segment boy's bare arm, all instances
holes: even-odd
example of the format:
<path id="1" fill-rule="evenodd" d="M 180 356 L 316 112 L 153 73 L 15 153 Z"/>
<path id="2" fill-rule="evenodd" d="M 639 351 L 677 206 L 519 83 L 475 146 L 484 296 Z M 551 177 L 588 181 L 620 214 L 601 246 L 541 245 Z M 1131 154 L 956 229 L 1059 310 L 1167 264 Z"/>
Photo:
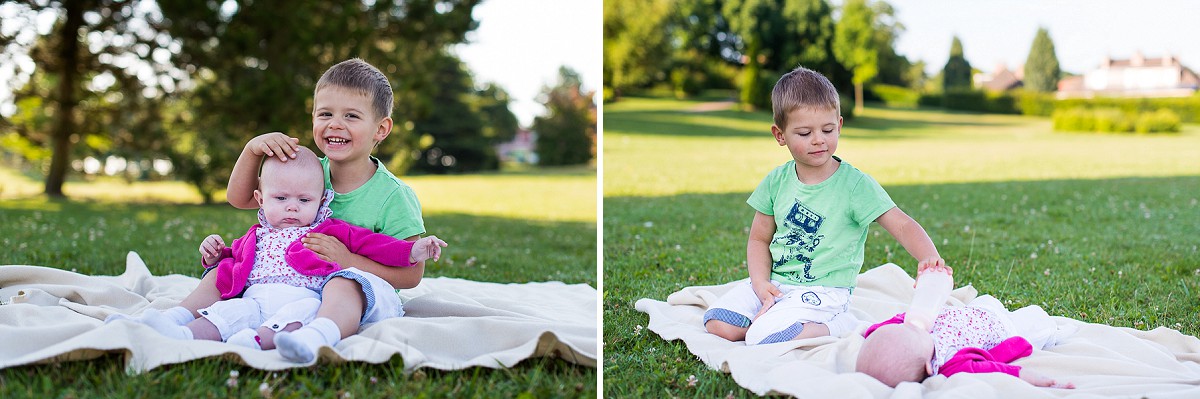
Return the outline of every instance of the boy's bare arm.
<path id="1" fill-rule="evenodd" d="M 921 225 L 897 207 L 893 207 L 882 215 L 876 221 L 886 230 L 919 262 L 918 272 L 930 267 L 946 266 L 932 241 Z"/>
<path id="2" fill-rule="evenodd" d="M 756 211 L 752 224 L 747 245 L 747 267 L 753 289 L 756 295 L 763 304 L 760 314 L 774 304 L 774 300 L 782 294 L 780 290 L 771 283 L 771 268 L 772 260 L 769 247 L 775 231 L 776 225 L 773 217 Z"/>
<path id="3" fill-rule="evenodd" d="M 264 156 L 277 156 L 284 161 L 294 156 L 298 139 L 289 137 L 278 131 L 257 136 L 248 142 L 236 161 L 227 186 L 227 201 L 233 206 L 240 209 L 254 209 L 259 206 L 253 197 L 254 190 L 258 188 L 258 167 L 262 162 Z"/>
<path id="4" fill-rule="evenodd" d="M 344 268 L 354 267 L 373 274 L 383 279 L 397 289 L 407 289 L 416 287 L 423 277 L 425 262 L 421 261 L 407 267 L 391 267 L 381 264 L 361 255 L 350 252 L 343 243 L 333 236 L 317 233 L 310 233 L 309 235 L 301 239 L 306 248 L 314 251 L 324 259 L 337 263 Z M 421 238 L 418 234 L 405 238 L 406 241 L 416 241 Z"/>

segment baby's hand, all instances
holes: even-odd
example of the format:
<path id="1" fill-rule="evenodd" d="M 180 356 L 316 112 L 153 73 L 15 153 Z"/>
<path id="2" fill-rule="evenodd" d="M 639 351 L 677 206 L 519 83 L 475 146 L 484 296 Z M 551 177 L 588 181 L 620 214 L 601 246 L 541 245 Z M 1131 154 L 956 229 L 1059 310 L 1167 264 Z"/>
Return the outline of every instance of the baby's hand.
<path id="1" fill-rule="evenodd" d="M 199 249 L 202 256 L 202 264 L 205 266 L 211 266 L 220 260 L 220 255 L 226 246 L 222 238 L 218 235 L 214 234 L 206 237 L 203 241 Z"/>
<path id="2" fill-rule="evenodd" d="M 440 257 L 443 247 L 449 246 L 446 242 L 432 235 L 420 239 L 415 242 L 412 248 L 409 263 L 413 264 L 430 259 L 437 261 Z"/>
<path id="3" fill-rule="evenodd" d="M 298 143 L 299 139 L 290 137 L 280 132 L 272 132 L 257 136 L 250 140 L 246 145 L 246 149 L 251 151 L 254 155 L 271 157 L 276 155 L 281 161 L 285 162 L 290 158 L 295 158 L 298 147 Z"/>
<path id="4" fill-rule="evenodd" d="M 1068 389 L 1074 389 L 1075 387 L 1073 383 L 1067 382 L 1058 382 L 1053 379 L 1037 373 L 1029 371 L 1026 367 L 1020 370 L 1020 378 L 1025 381 L 1035 386 Z"/>

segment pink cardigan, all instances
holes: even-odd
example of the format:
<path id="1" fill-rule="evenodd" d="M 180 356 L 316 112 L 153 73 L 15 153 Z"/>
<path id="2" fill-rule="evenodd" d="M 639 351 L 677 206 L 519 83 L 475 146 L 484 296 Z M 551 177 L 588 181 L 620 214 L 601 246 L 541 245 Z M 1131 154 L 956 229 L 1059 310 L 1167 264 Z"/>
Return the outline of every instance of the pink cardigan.
<path id="1" fill-rule="evenodd" d="M 1020 378 L 1020 367 L 1009 363 L 1032 354 L 1032 346 L 1025 338 L 1014 336 L 1003 341 L 992 348 L 986 349 L 969 347 L 959 350 L 941 367 L 938 373 L 947 377 L 960 372 L 979 373 L 1002 372 Z M 904 323 L 904 313 L 900 313 L 888 320 L 871 326 L 864 332 L 864 337 L 868 336 L 878 328 L 884 325 Z"/>
<path id="2" fill-rule="evenodd" d="M 350 252 L 364 256 L 383 265 L 403 267 L 411 266 L 409 262 L 413 243 L 353 225 L 338 219 L 329 218 L 322 222 L 312 229 L 309 233 L 320 233 L 332 236 L 345 244 Z M 223 300 L 239 296 L 246 285 L 255 260 L 256 244 L 256 230 L 262 226 L 255 224 L 243 235 L 222 251 L 220 260 L 216 267 L 216 285 Z M 287 247 L 284 260 L 290 266 L 302 274 L 310 276 L 324 276 L 342 269 L 337 263 L 321 260 L 315 252 L 305 248 L 300 240 L 296 240 Z"/>

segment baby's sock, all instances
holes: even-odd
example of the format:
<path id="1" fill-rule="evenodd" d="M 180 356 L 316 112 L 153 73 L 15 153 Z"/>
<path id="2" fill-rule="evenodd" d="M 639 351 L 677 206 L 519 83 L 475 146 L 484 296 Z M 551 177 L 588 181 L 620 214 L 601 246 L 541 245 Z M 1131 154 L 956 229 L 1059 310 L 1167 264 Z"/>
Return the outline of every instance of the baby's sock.
<path id="1" fill-rule="evenodd" d="M 176 324 L 176 321 L 166 317 L 159 317 L 157 318 L 149 318 L 144 323 L 164 335 L 171 338 L 185 340 L 190 340 L 194 339 L 193 332 L 185 325 Z"/>
<path id="2" fill-rule="evenodd" d="M 227 343 L 233 344 L 258 350 L 261 350 L 261 346 L 259 341 L 259 337 L 256 330 L 247 328 L 240 331 L 232 335 L 227 339 Z"/>
<path id="3" fill-rule="evenodd" d="M 301 363 L 307 363 L 313 361 L 317 349 L 324 345 L 333 346 L 339 342 L 341 334 L 337 325 L 330 319 L 321 317 L 314 320 L 307 325 L 293 332 L 279 332 L 274 339 L 277 347 L 283 357 L 291 361 Z"/>
<path id="4" fill-rule="evenodd" d="M 163 311 L 152 309 L 148 309 L 142 312 L 139 316 L 135 317 L 123 314 L 112 314 L 105 319 L 105 323 L 109 323 L 119 320 L 128 320 L 148 325 L 150 320 L 157 320 L 160 325 L 166 322 L 170 322 L 180 326 L 185 325 L 195 319 L 192 315 L 191 311 L 181 306 L 176 306 Z"/>

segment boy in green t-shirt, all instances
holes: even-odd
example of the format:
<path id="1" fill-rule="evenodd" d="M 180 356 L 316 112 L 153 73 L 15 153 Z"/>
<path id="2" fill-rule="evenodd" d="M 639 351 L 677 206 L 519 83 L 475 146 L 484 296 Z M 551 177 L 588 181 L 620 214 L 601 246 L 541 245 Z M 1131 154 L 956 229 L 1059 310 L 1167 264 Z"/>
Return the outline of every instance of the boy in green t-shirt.
<path id="1" fill-rule="evenodd" d="M 748 344 L 763 344 L 828 335 L 841 336 L 853 330 L 858 321 L 847 312 L 850 294 L 863 263 L 868 226 L 872 221 L 879 222 L 918 262 L 918 270 L 945 265 L 928 235 L 920 225 L 897 207 L 879 184 L 870 177 L 834 155 L 843 122 L 838 94 L 827 78 L 809 69 L 799 67 L 779 78 L 771 94 L 774 120 L 771 130 L 778 144 L 787 147 L 793 159 L 771 171 L 746 202 L 756 210 L 747 245 L 747 260 L 750 282 L 735 288 L 710 306 L 703 319 L 707 331 L 731 341 L 745 340 Z"/>
<path id="2" fill-rule="evenodd" d="M 411 188 L 388 171 L 370 152 L 392 132 L 393 93 L 389 81 L 380 70 L 360 59 L 351 59 L 333 66 L 322 75 L 314 89 L 312 138 L 325 157 L 321 158 L 327 187 L 336 192 L 330 207 L 335 217 L 376 232 L 415 242 L 425 232 L 419 203 Z M 343 338 L 357 333 L 362 324 L 402 315 L 399 298 L 394 289 L 415 288 L 423 277 L 424 261 L 403 269 L 388 267 L 351 252 L 336 238 L 321 234 L 310 234 L 302 239 L 306 247 L 343 268 L 327 279 L 322 287 L 320 308 L 313 322 L 298 329 L 290 326 L 274 338 L 284 358 L 299 362 L 311 362 L 320 346 L 333 346 Z M 278 157 L 282 162 L 294 158 L 298 148 L 298 140 L 277 131 L 255 137 L 248 142 L 238 159 L 229 180 L 227 198 L 231 205 L 243 209 L 258 208 L 252 194 L 258 187 L 258 169 L 265 157 Z M 215 273 L 206 273 L 197 288 L 176 307 L 162 312 L 147 312 L 133 320 L 144 322 L 149 318 L 164 318 L 175 324 L 184 325 L 198 317 L 197 311 L 221 299 L 215 284 Z"/>

